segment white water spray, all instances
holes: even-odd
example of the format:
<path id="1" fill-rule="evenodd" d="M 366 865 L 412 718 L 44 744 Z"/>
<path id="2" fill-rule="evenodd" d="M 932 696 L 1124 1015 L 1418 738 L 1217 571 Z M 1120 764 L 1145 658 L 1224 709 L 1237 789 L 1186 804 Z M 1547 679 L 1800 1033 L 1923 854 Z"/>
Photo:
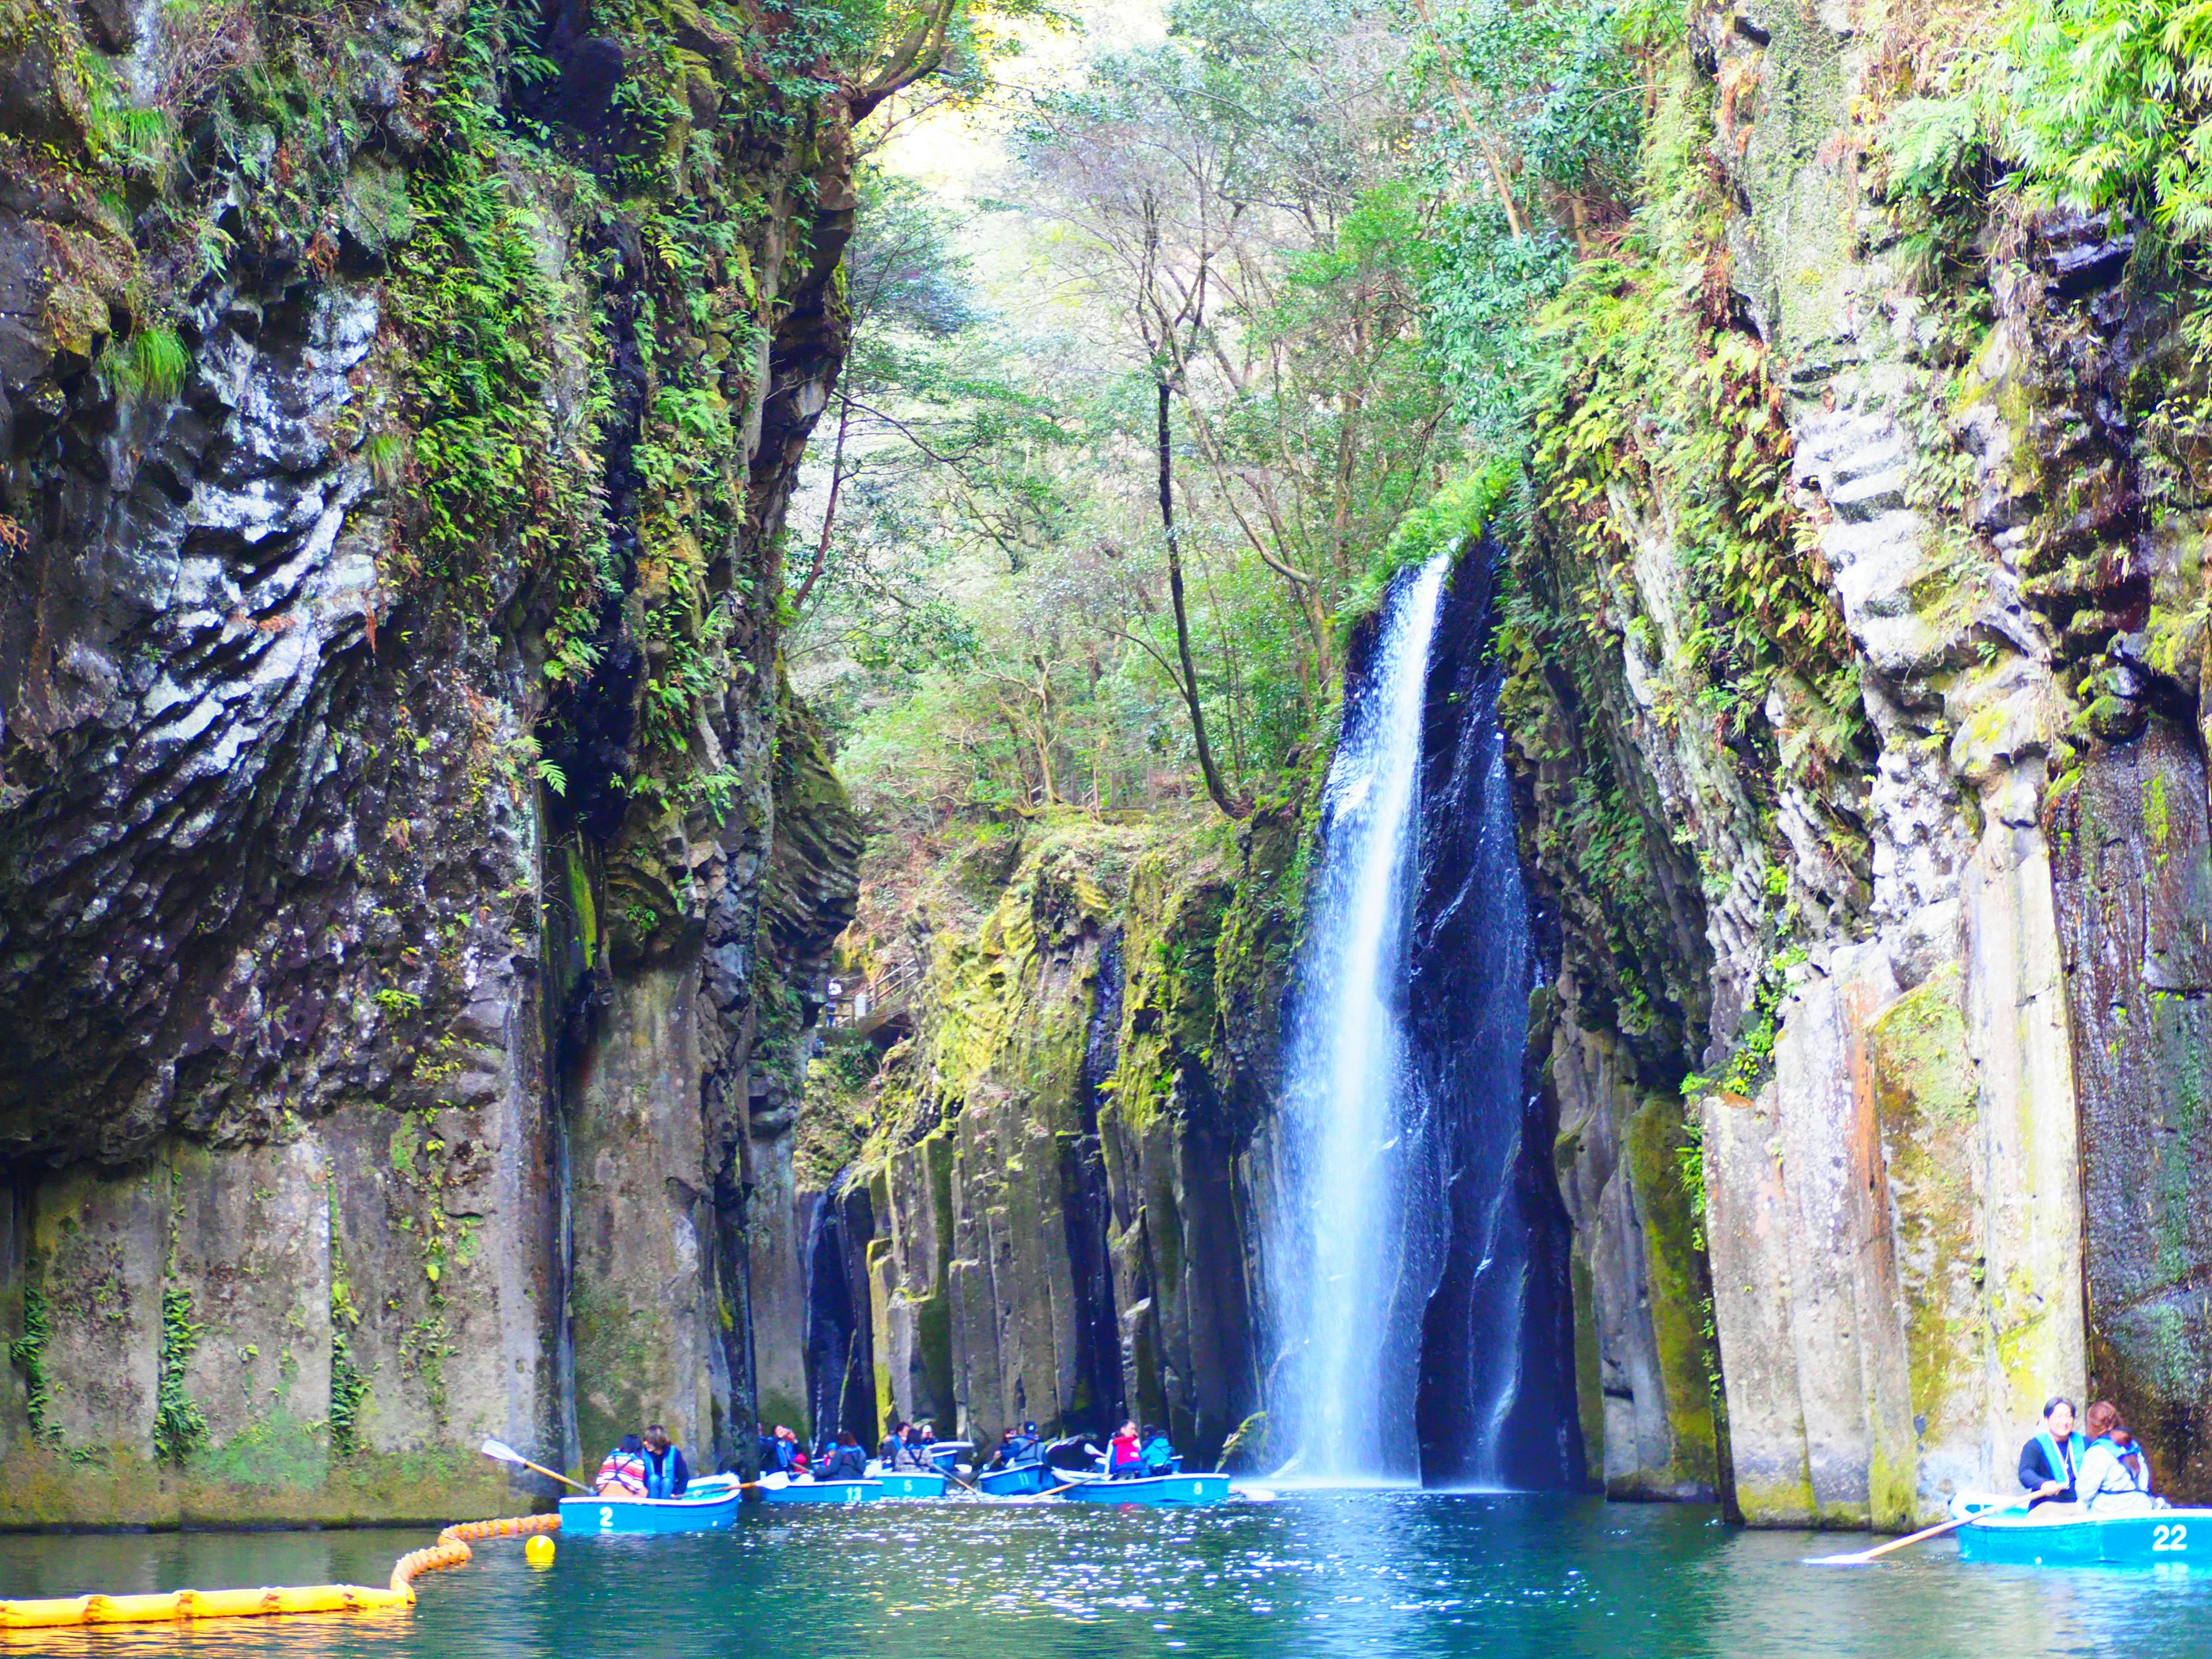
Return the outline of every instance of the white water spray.
<path id="1" fill-rule="evenodd" d="M 1430 1255 L 1406 1227 L 1407 1200 L 1428 1197 L 1431 1181 L 1408 1165 L 1407 1046 L 1401 1016 L 1427 660 L 1449 556 L 1440 554 L 1392 592 L 1364 695 L 1350 704 L 1324 797 L 1322 866 L 1315 884 L 1288 1043 L 1283 1181 L 1269 1251 L 1270 1294 L 1282 1356 L 1270 1396 L 1278 1449 L 1291 1451 L 1285 1475 L 1325 1484 L 1413 1481 L 1419 1476 L 1413 1409 L 1422 1304 L 1433 1278 Z"/>

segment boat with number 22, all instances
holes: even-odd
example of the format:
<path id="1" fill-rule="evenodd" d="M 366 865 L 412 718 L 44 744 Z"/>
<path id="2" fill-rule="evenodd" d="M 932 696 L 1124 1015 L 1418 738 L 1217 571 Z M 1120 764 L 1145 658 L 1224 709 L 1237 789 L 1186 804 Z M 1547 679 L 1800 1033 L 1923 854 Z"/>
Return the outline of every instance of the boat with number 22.
<path id="1" fill-rule="evenodd" d="M 1961 1560 L 2039 1565 L 2212 1566 L 2212 1509 L 2165 1509 L 2118 1515 L 2092 1515 L 2070 1505 L 2044 1504 L 2031 1511 L 1994 1514 L 1978 1518 L 1958 1530 Z"/>

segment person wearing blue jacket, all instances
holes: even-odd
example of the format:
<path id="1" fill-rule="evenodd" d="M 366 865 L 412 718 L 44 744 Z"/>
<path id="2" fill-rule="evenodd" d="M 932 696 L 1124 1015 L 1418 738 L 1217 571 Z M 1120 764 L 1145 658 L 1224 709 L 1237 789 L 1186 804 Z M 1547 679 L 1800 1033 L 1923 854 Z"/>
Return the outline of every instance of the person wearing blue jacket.
<path id="1" fill-rule="evenodd" d="M 2075 1483 L 2081 1457 L 2088 1447 L 2086 1439 L 2075 1431 L 2075 1407 L 2065 1396 L 2053 1396 L 2044 1407 L 2042 1430 L 2028 1439 L 2022 1449 L 2017 1472 L 2020 1484 L 2029 1492 L 2032 1504 L 2050 1501 L 2077 1502 Z"/>
<path id="2" fill-rule="evenodd" d="M 687 1489 L 690 1474 L 681 1449 L 674 1446 L 662 1425 L 649 1425 L 642 1436 L 647 1498 L 671 1498 L 683 1496 Z"/>

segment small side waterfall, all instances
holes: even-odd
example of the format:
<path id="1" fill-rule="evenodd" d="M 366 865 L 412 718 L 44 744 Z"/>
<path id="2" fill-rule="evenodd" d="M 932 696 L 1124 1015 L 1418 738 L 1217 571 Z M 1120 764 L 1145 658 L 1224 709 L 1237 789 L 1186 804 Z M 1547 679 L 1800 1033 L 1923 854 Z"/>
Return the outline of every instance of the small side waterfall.
<path id="1" fill-rule="evenodd" d="M 1447 593 L 1448 555 L 1397 579 L 1368 652 L 1347 670 L 1343 730 L 1322 805 L 1321 843 L 1288 1017 L 1276 1194 L 1264 1243 L 1275 1364 L 1268 1391 L 1271 1436 L 1285 1478 L 1317 1484 L 1413 1483 L 1574 1488 L 1584 1480 L 1576 1405 L 1565 1220 L 1549 1163 L 1553 1131 L 1545 1099 L 1522 1074 L 1537 951 L 1519 860 L 1498 704 L 1502 672 L 1488 658 L 1494 550 L 1486 542 L 1466 556 Z"/>
<path id="2" fill-rule="evenodd" d="M 1293 994 L 1285 1073 L 1284 1183 L 1269 1249 L 1271 1302 L 1283 1351 L 1270 1401 L 1273 1445 L 1296 1448 L 1285 1474 L 1315 1481 L 1416 1480 L 1419 1470 L 1413 1407 L 1422 1315 L 1440 1243 L 1431 1216 L 1434 1178 L 1413 1167 L 1427 1138 L 1405 1133 L 1408 1089 L 1403 1005 L 1426 662 L 1449 556 L 1441 555 L 1393 587 L 1364 685 L 1348 688 L 1341 734 L 1322 803 L 1322 865 L 1310 893 L 1309 930 Z"/>

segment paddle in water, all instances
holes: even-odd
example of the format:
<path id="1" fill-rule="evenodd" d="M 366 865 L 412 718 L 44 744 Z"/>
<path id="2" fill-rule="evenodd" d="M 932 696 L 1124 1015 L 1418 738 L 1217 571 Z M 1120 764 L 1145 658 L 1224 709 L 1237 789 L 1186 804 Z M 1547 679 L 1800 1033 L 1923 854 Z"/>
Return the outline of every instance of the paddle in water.
<path id="1" fill-rule="evenodd" d="M 580 1492 L 589 1493 L 591 1489 L 581 1483 L 530 1461 L 511 1448 L 495 1439 L 486 1438 L 480 1449 L 482 1455 L 502 1462 L 526 1468 L 574 1487 Z"/>
<path id="2" fill-rule="evenodd" d="M 1867 1565 L 1884 1555 L 1926 1540 L 1946 1534 L 1986 1516 L 2011 1513 L 2028 1507 L 2031 1500 L 2024 1499 L 2002 1508 L 1983 1509 L 1863 1551 L 1803 1559 L 1802 1565 L 1825 1566 L 1853 1566 Z"/>

